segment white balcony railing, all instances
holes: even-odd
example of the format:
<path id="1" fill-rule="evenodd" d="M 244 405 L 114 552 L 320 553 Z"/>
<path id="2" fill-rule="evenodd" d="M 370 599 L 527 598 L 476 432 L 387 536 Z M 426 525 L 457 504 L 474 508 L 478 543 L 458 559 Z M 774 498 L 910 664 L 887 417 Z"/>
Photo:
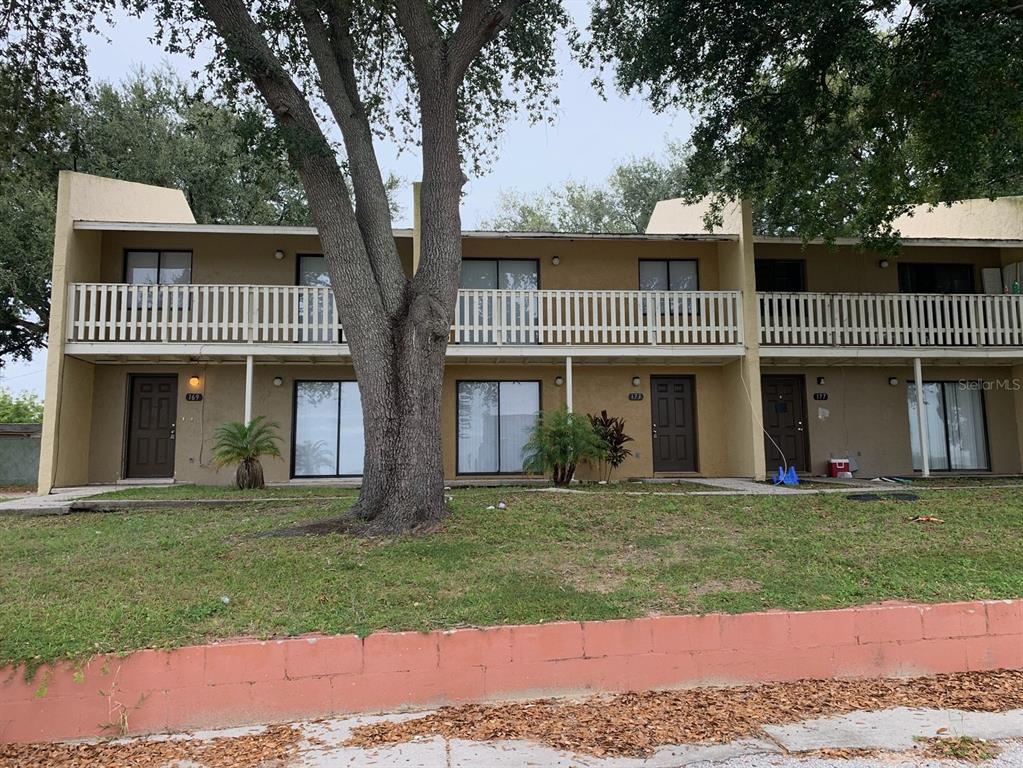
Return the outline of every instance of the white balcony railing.
<path id="1" fill-rule="evenodd" d="M 634 291 L 459 290 L 451 342 L 469 345 L 737 345 L 743 342 L 741 295 L 739 291 L 702 291 L 686 292 Z M 301 343 L 337 344 L 345 342 L 331 291 L 325 287 L 209 285 L 137 285 L 78 282 L 70 286 L 68 304 L 68 342 Z"/>
<path id="2" fill-rule="evenodd" d="M 761 343 L 765 345 L 810 346 L 924 346 L 947 347 L 985 346 L 1023 346 L 1023 295 L 952 294 L 892 294 L 758 293 Z"/>

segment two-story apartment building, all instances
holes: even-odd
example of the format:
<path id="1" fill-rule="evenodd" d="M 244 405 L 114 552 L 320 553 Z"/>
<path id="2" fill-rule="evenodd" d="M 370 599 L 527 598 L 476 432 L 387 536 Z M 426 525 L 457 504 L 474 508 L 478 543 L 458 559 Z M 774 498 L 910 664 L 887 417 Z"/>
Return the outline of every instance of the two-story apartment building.
<path id="1" fill-rule="evenodd" d="M 737 206 L 721 231 L 706 233 L 694 212 L 670 200 L 659 205 L 647 235 L 466 232 L 461 282 L 448 353 L 442 422 L 445 473 L 450 479 L 521 476 L 522 445 L 537 414 L 554 406 L 624 416 L 633 451 L 620 477 L 727 476 L 761 477 L 784 460 L 805 472 L 821 474 L 830 458 L 850 458 L 869 475 L 927 470 L 1019 472 L 1022 402 L 1012 383 L 1023 360 L 1023 297 L 1014 292 L 1013 266 L 1023 260 L 1023 215 L 1011 199 L 970 214 L 953 208 L 944 218 L 960 227 L 953 235 L 908 235 L 899 258 L 885 261 L 849 242 L 834 248 L 753 236 L 748 206 Z M 334 305 L 316 232 L 309 228 L 197 225 L 180 192 L 65 172 L 59 188 L 40 489 L 133 479 L 228 483 L 233 475 L 211 466 L 211 432 L 223 422 L 264 415 L 280 423 L 285 460 L 265 463 L 268 481 L 359 477 L 362 461 L 360 394 Z M 415 270 L 418 243 L 415 230 L 397 230 L 394 235 L 407 270 Z"/>

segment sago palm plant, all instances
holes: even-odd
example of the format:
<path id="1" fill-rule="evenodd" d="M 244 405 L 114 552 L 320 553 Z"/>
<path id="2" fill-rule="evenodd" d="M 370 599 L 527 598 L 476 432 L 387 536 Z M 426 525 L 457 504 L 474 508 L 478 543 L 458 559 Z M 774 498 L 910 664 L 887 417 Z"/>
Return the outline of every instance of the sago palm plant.
<path id="1" fill-rule="evenodd" d="M 259 457 L 266 456 L 280 458 L 281 454 L 278 445 L 280 439 L 277 433 L 280 425 L 276 422 L 268 421 L 262 416 L 258 416 L 246 424 L 242 422 L 228 422 L 217 428 L 214 434 L 213 459 L 218 468 L 231 464 L 237 464 L 236 477 L 236 484 L 239 489 L 256 489 L 265 487 L 263 468 Z"/>
<path id="2" fill-rule="evenodd" d="M 545 473 L 550 472 L 555 486 L 567 486 L 571 481 L 579 462 L 598 459 L 604 454 L 605 446 L 586 416 L 569 412 L 564 408 L 543 413 L 537 421 L 524 448 L 525 459 L 524 468 L 530 472 Z"/>

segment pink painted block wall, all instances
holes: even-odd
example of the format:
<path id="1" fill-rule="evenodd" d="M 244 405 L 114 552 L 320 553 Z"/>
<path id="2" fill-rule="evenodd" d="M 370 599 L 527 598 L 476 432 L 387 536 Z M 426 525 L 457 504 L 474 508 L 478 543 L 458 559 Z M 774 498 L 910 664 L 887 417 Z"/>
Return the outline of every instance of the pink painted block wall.
<path id="1" fill-rule="evenodd" d="M 28 682 L 21 667 L 0 670 L 0 741 L 42 741 L 121 733 L 145 733 L 433 706 L 448 703 L 571 693 L 681 687 L 705 684 L 738 684 L 811 678 L 904 676 L 1023 667 L 1023 599 L 926 605 L 887 604 L 828 611 L 656 617 L 604 622 L 570 622 L 432 632 L 375 633 L 363 639 L 353 635 L 314 636 L 264 641 L 237 641 L 165 651 L 145 650 L 123 656 L 101 655 L 81 664 L 63 663 L 42 669 Z"/>

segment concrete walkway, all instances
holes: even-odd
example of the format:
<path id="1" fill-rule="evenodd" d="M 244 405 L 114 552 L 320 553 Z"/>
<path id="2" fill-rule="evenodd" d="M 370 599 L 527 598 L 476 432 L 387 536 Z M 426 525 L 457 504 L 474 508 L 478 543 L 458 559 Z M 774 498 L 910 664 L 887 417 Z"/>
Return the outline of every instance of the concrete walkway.
<path id="1" fill-rule="evenodd" d="M 0 515 L 7 514 L 43 515 L 64 514 L 70 512 L 72 503 L 77 500 L 127 487 L 138 488 L 138 485 L 125 486 L 103 485 L 62 488 L 53 493 L 46 495 L 28 495 L 0 502 Z"/>
<path id="2" fill-rule="evenodd" d="M 877 712 L 860 712 L 784 726 L 766 726 L 764 737 L 719 744 L 665 746 L 648 758 L 601 758 L 564 752 L 531 742 L 517 741 L 476 742 L 439 737 L 372 749 L 343 746 L 353 727 L 385 719 L 394 721 L 418 717 L 425 712 L 325 720 L 299 724 L 304 736 L 298 760 L 291 764 L 292 768 L 399 768 L 521 768 L 681 768 L 685 766 L 718 766 L 722 768 L 888 768 L 896 765 L 933 767 L 962 764 L 923 759 L 919 738 L 966 736 L 997 742 L 1002 754 L 983 765 L 995 768 L 1023 765 L 1023 710 L 993 713 L 898 708 Z M 259 733 L 260 726 L 153 738 L 185 738 L 206 739 Z M 860 749 L 885 750 L 881 754 L 854 758 L 829 758 L 818 755 L 821 749 Z"/>

